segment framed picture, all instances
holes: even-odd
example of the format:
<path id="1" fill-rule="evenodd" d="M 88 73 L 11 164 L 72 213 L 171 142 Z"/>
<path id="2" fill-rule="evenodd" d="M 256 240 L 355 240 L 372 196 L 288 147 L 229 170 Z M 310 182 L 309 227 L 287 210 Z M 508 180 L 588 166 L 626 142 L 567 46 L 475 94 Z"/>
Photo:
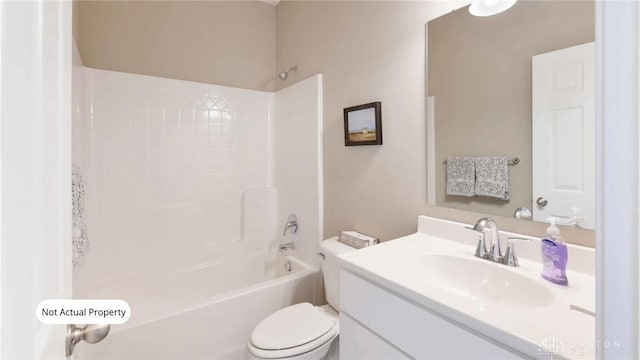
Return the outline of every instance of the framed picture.
<path id="1" fill-rule="evenodd" d="M 382 145 L 382 132 L 381 109 L 381 102 L 373 102 L 367 104 L 346 108 L 344 110 L 344 120 L 345 142 L 345 146 L 368 145 Z"/>

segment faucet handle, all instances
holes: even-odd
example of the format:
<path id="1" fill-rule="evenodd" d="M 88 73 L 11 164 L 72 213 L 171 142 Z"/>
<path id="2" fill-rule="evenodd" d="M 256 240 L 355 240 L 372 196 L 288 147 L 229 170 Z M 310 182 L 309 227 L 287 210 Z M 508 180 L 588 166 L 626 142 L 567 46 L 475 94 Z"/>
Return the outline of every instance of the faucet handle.
<path id="1" fill-rule="evenodd" d="M 502 260 L 505 265 L 513 267 L 518 267 L 519 263 L 518 258 L 515 252 L 514 244 L 514 240 L 519 241 L 531 241 L 531 238 L 515 237 L 507 237 L 507 248 L 504 256 Z"/>
<path id="2" fill-rule="evenodd" d="M 530 238 L 520 237 L 507 237 L 507 241 L 509 242 L 509 240 L 513 240 L 526 241 L 531 241 L 531 239 Z"/>
<path id="3" fill-rule="evenodd" d="M 295 214 L 291 213 L 288 217 L 284 229 L 283 233 L 283 237 L 286 236 L 287 231 L 288 231 L 292 234 L 293 234 L 297 233 L 298 229 L 298 220 Z"/>
<path id="4" fill-rule="evenodd" d="M 475 252 L 475 256 L 481 258 L 485 258 L 488 256 L 488 252 L 486 246 L 485 239 L 485 235 L 483 231 L 478 231 L 473 227 L 465 226 L 465 229 L 473 231 L 478 233 L 478 243 Z"/>

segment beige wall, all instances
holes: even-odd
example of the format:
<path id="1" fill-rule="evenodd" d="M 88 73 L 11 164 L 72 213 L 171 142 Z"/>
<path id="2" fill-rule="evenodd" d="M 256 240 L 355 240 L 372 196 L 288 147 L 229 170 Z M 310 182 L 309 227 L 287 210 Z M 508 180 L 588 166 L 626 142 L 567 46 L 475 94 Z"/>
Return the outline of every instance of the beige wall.
<path id="1" fill-rule="evenodd" d="M 432 21 L 428 24 L 429 82 L 429 95 L 435 96 L 436 152 L 436 205 L 510 217 L 518 206 L 530 207 L 532 202 L 531 101 L 531 56 L 591 41 L 595 38 L 595 7 L 592 1 L 521 1 L 500 16 L 481 18 L 471 16 L 465 8 Z M 520 157 L 521 163 L 510 168 L 511 182 L 511 200 L 507 201 L 449 196 L 445 194 L 446 166 L 443 161 L 448 155 L 504 155 Z"/>
<path id="2" fill-rule="evenodd" d="M 415 2 L 387 1 L 344 1 L 282 2 L 276 7 L 256 2 L 79 2 L 77 34 L 80 51 L 85 65 L 98 68 L 265 90 L 284 87 L 317 73 L 324 73 L 324 146 L 325 236 L 336 235 L 340 230 L 354 229 L 387 239 L 416 231 L 416 218 L 426 208 L 425 83 L 425 23 L 431 19 L 462 5 L 465 1 Z M 382 101 L 384 146 L 346 147 L 344 143 L 342 108 L 377 100 Z M 295 64 L 299 65 L 299 74 L 291 73 L 288 81 L 275 83 L 275 74 Z"/>
<path id="3" fill-rule="evenodd" d="M 259 90 L 275 90 L 275 46 L 276 40 L 275 7 L 259 1 L 81 1 L 73 7 L 77 12 L 75 34 L 84 65 L 95 68 L 142 74 Z"/>
<path id="4" fill-rule="evenodd" d="M 324 237 L 332 236 L 345 229 L 355 229 L 387 240 L 416 231 L 417 215 L 426 213 L 425 76 L 425 23 L 459 6 L 464 2 L 438 1 L 420 2 L 379 1 L 284 1 L 276 7 L 257 2 L 222 3 L 218 2 L 80 2 L 77 33 L 81 53 L 86 66 L 264 90 L 279 89 L 318 73 L 324 73 Z M 342 108 L 377 100 L 382 101 L 384 146 L 344 147 Z M 299 65 L 299 73 L 291 73 L 288 81 L 275 83 L 275 74 L 293 65 Z M 229 36 L 241 40 L 229 41 Z"/>
<path id="5" fill-rule="evenodd" d="M 426 210 L 425 85 L 425 24 L 431 19 L 456 6 L 450 2 L 350 1 L 337 2 L 323 1 L 306 2 L 286 1 L 279 4 L 277 10 L 277 69 L 281 71 L 295 64 L 299 65 L 299 74 L 291 74 L 287 82 L 279 81 L 278 88 L 316 73 L 324 73 L 324 237 L 335 235 L 341 230 L 353 229 L 386 239 L 394 238 L 416 231 L 417 216 Z M 382 101 L 383 146 L 344 147 L 343 108 L 373 101 Z"/>

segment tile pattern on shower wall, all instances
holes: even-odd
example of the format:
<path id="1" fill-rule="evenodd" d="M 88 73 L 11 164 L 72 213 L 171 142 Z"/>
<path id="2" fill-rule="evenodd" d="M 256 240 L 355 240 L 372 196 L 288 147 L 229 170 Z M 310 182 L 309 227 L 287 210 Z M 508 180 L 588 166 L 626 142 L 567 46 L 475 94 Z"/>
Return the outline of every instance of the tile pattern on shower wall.
<path id="1" fill-rule="evenodd" d="M 176 269 L 217 259 L 221 254 L 229 257 L 242 250 L 242 195 L 247 189 L 269 187 L 269 152 L 269 114 L 274 100 L 271 93 L 131 74 L 83 68 L 83 94 L 75 122 L 82 130 L 80 136 L 85 137 L 82 155 L 88 187 L 88 225 L 92 235 L 93 257 L 85 264 L 94 281 L 99 279 L 106 283 L 116 280 Z"/>

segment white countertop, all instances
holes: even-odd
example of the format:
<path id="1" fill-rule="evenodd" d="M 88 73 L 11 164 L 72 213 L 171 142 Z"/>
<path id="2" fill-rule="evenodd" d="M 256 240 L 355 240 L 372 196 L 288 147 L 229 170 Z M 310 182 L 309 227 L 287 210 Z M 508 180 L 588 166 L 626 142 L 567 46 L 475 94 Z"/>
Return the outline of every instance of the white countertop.
<path id="1" fill-rule="evenodd" d="M 419 232 L 375 246 L 339 255 L 342 268 L 352 272 L 446 317 L 452 321 L 456 322 L 528 356 L 536 358 L 551 358 L 551 352 L 564 358 L 579 359 L 591 359 L 595 357 L 595 317 L 586 313 L 570 309 L 570 305 L 575 305 L 595 313 L 595 279 L 593 275 L 595 264 L 595 249 L 569 245 L 568 286 L 557 285 L 543 279 L 540 275 L 542 267 L 540 260 L 535 261 L 536 249 L 539 258 L 539 239 L 533 238 L 531 242 L 517 245 L 521 245 L 520 267 L 512 268 L 474 257 L 477 234 L 465 229 L 466 224 L 420 216 L 419 221 Z M 408 255 L 417 253 L 442 254 L 486 263 L 521 275 L 545 287 L 553 296 L 553 301 L 542 306 L 530 307 L 515 306 L 511 304 L 452 296 L 436 289 L 405 261 Z"/>

